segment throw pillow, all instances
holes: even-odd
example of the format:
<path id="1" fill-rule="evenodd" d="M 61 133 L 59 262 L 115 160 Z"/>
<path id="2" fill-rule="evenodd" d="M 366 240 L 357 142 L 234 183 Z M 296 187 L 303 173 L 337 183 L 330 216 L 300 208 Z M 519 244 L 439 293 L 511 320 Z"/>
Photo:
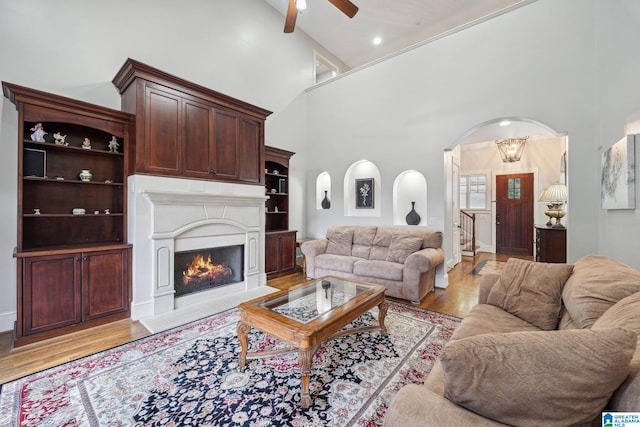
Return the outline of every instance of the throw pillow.
<path id="1" fill-rule="evenodd" d="M 329 254 L 342 255 L 351 256 L 353 233 L 352 229 L 348 231 L 344 230 L 330 230 L 327 235 L 328 243 L 326 253 Z"/>
<path id="2" fill-rule="evenodd" d="M 439 357 L 444 371 L 446 398 L 472 411 L 505 424 L 523 426 L 562 426 L 587 424 L 600 415 L 610 397 L 628 375 L 630 361 L 636 345 L 636 333 L 616 327 L 616 329 L 519 332 L 496 334 L 483 334 L 450 342 L 443 349 Z"/>
<path id="3" fill-rule="evenodd" d="M 423 238 L 419 237 L 398 235 L 393 235 L 390 244 L 387 254 L 386 261 L 389 261 L 403 264 L 406 260 L 408 256 L 422 248 Z"/>
<path id="4" fill-rule="evenodd" d="M 587 255 L 575 262 L 574 270 L 563 291 L 563 299 L 566 309 L 574 323 L 580 328 L 588 328 L 610 308 L 620 300 L 640 291 L 640 271 L 628 265 L 601 255 Z"/>
<path id="5" fill-rule="evenodd" d="M 619 327 L 633 331 L 640 335 L 640 291 L 620 300 L 606 311 L 601 317 L 594 322 L 592 329 L 598 329 Z M 640 349 L 637 349 L 631 364 L 631 371 L 629 376 L 613 395 L 606 410 L 624 412 L 638 411 L 638 397 L 640 394 Z"/>
<path id="6" fill-rule="evenodd" d="M 487 297 L 487 303 L 498 307 L 544 330 L 552 330 L 557 327 L 562 306 L 562 288 L 571 274 L 573 266 L 566 264 L 536 263 L 529 261 L 510 257 L 499 280 L 492 288 Z"/>

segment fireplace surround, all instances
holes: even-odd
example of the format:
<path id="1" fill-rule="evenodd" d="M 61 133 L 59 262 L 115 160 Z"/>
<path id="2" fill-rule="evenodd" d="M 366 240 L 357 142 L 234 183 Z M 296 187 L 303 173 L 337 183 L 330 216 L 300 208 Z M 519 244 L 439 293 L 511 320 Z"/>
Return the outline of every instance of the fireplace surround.
<path id="1" fill-rule="evenodd" d="M 260 186 L 209 181 L 141 175 L 131 175 L 129 179 L 130 192 L 129 201 L 129 235 L 133 245 L 133 296 L 131 316 L 135 319 L 167 313 L 175 309 L 245 291 L 266 284 L 264 265 L 264 205 L 265 199 L 264 188 Z M 199 292 L 176 296 L 174 258 L 176 253 L 199 250 L 205 248 L 219 248 L 238 245 L 242 247 L 243 277 L 230 283 Z"/>

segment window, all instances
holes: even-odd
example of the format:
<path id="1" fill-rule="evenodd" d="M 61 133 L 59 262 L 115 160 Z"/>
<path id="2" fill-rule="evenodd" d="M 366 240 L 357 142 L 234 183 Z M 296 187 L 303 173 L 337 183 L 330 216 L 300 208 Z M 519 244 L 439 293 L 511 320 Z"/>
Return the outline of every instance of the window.
<path id="1" fill-rule="evenodd" d="M 487 180 L 486 175 L 461 175 L 459 184 L 460 198 L 460 209 L 481 210 L 487 209 L 487 186 L 486 184 Z"/>
<path id="2" fill-rule="evenodd" d="M 521 193 L 520 178 L 509 178 L 508 181 L 508 198 L 511 199 L 520 199 L 521 197 Z"/>
<path id="3" fill-rule="evenodd" d="M 314 51 L 314 84 L 320 83 L 335 77 L 339 74 L 339 68 L 330 61 L 318 53 Z"/>

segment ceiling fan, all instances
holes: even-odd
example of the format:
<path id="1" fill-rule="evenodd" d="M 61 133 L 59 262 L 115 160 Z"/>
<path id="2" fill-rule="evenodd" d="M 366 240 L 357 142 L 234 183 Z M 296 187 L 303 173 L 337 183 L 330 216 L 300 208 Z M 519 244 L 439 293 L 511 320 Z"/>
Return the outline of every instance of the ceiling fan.
<path id="1" fill-rule="evenodd" d="M 298 11 L 304 9 L 306 6 L 306 0 L 289 0 L 284 29 L 284 33 L 290 33 L 294 31 Z M 355 16 L 359 9 L 355 4 L 348 0 L 327 0 L 351 19 Z"/>

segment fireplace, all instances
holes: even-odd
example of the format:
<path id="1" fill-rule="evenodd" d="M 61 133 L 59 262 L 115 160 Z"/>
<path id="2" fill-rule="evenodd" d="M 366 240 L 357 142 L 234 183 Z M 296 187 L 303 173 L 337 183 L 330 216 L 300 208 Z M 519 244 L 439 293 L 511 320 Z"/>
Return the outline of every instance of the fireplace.
<path id="1" fill-rule="evenodd" d="M 129 188 L 134 194 L 129 197 L 129 239 L 134 244 L 132 318 L 137 319 L 164 314 L 177 309 L 203 304 L 209 301 L 215 302 L 229 295 L 239 294 L 266 285 L 266 276 L 264 266 L 264 230 L 265 224 L 264 205 L 266 198 L 263 186 L 141 175 L 129 176 Z M 176 255 L 190 252 L 202 255 L 203 261 L 207 261 L 209 254 L 202 252 L 204 248 L 221 248 L 237 246 L 241 254 L 232 265 L 226 266 L 232 269 L 231 281 L 223 285 L 217 280 L 205 290 L 198 286 L 197 292 L 178 295 L 183 292 L 175 288 L 182 282 L 182 271 L 176 280 L 176 267 L 184 263 L 177 259 Z M 215 253 L 210 257 L 215 263 Z"/>
<path id="2" fill-rule="evenodd" d="M 206 249 L 175 252 L 174 259 L 174 279 L 175 297 L 179 297 L 187 294 L 194 293 L 244 281 L 244 245 L 234 245 Z"/>

